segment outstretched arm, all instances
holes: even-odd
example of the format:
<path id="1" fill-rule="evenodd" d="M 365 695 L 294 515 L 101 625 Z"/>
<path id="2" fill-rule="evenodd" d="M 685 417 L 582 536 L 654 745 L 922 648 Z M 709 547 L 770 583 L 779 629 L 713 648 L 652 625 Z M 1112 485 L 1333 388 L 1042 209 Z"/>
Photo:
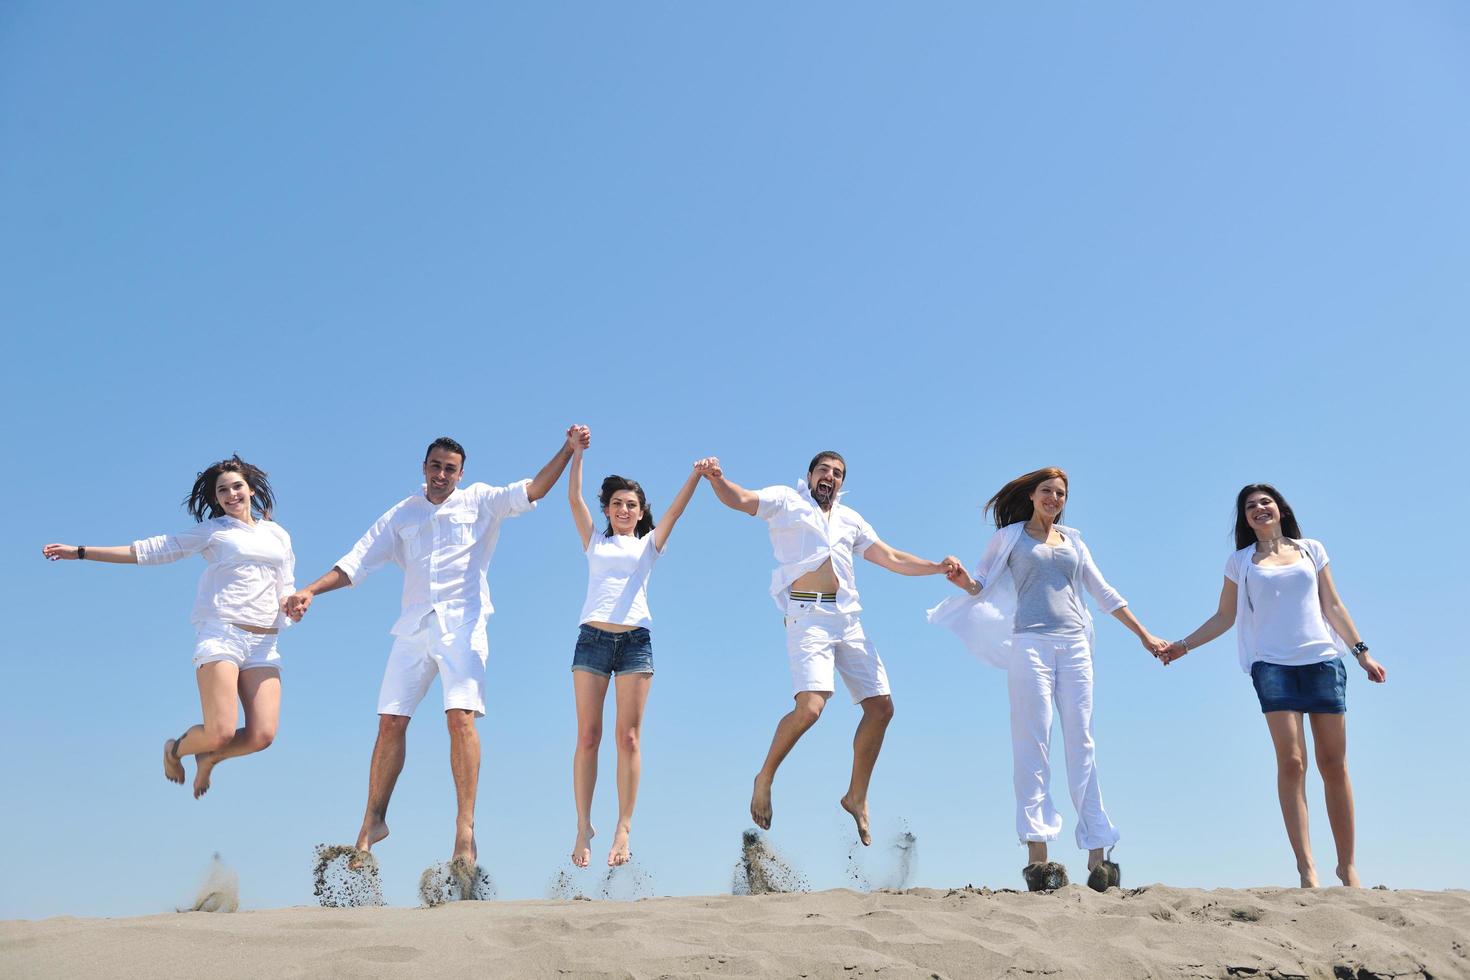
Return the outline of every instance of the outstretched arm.
<path id="1" fill-rule="evenodd" d="M 528 499 L 534 502 L 546 496 L 559 478 L 569 462 L 576 447 L 587 448 L 590 444 L 590 429 L 585 425 L 572 425 L 567 431 L 565 442 L 552 457 L 531 480 L 527 490 Z"/>
<path id="2" fill-rule="evenodd" d="M 1233 626 L 1236 618 L 1237 584 L 1225 576 L 1217 611 L 1193 632 L 1183 639 L 1169 644 L 1158 656 L 1165 666 L 1185 655 L 1191 650 L 1221 636 Z"/>
<path id="3" fill-rule="evenodd" d="M 282 602 L 282 612 L 295 622 L 299 622 L 308 609 L 314 597 L 323 593 L 337 590 L 351 585 L 351 579 L 339 568 L 335 566 L 313 582 L 288 596 Z"/>
<path id="4" fill-rule="evenodd" d="M 85 559 L 81 555 L 79 546 L 54 543 L 43 546 L 43 556 L 51 561 L 66 560 L 86 560 L 110 563 L 120 563 L 137 564 L 137 559 L 133 545 L 121 546 L 85 546 Z"/>
<path id="5" fill-rule="evenodd" d="M 709 471 L 712 461 L 709 457 L 695 462 L 690 474 L 663 515 L 654 531 L 654 546 L 657 551 L 662 552 L 674 526 L 682 515 L 697 487 L 699 479 Z"/>
<path id="6" fill-rule="evenodd" d="M 941 574 L 948 576 L 957 568 L 962 569 L 962 565 L 956 557 L 948 556 L 940 562 L 933 562 L 893 548 L 882 541 L 877 541 L 863 551 L 863 557 L 879 566 L 903 575 L 918 576 Z"/>
<path id="7" fill-rule="evenodd" d="M 725 478 L 717 456 L 706 459 L 708 466 L 704 474 L 718 499 L 728 507 L 752 516 L 757 514 L 759 499 L 755 492 L 739 486 Z"/>
<path id="8" fill-rule="evenodd" d="M 595 529 L 592 516 L 583 498 L 582 492 L 584 447 L 579 444 L 574 448 L 570 467 L 568 488 L 570 508 L 576 529 L 580 537 L 584 551 L 588 546 Z"/>
<path id="9" fill-rule="evenodd" d="M 1146 650 L 1156 657 L 1160 656 L 1170 645 L 1166 642 L 1150 633 L 1134 615 L 1128 606 L 1124 605 L 1112 611 L 1111 615 L 1123 624 L 1136 635 Z"/>
<path id="10" fill-rule="evenodd" d="M 1340 637 L 1354 647 L 1361 642 L 1361 637 L 1338 593 L 1330 572 L 1330 565 L 1323 565 L 1318 576 L 1319 601 L 1325 618 Z M 1355 657 L 1367 673 L 1370 680 L 1380 683 L 1386 681 L 1386 669 L 1370 656 L 1366 649 L 1360 653 L 1354 651 Z"/>

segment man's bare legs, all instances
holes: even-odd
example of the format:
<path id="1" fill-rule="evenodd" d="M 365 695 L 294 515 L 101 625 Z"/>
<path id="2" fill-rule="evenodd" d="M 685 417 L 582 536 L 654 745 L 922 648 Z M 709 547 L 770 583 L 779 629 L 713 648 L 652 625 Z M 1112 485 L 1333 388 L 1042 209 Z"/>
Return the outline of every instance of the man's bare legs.
<path id="1" fill-rule="evenodd" d="M 474 833 L 474 818 L 480 763 L 480 743 L 475 725 L 476 715 L 474 711 L 461 709 L 446 709 L 450 743 L 450 761 L 456 789 L 457 809 L 455 842 L 451 862 L 461 862 L 472 869 L 478 857 Z"/>
<path id="2" fill-rule="evenodd" d="M 769 829 L 772 821 L 771 793 L 775 774 L 778 768 L 803 734 L 815 724 L 832 692 L 803 691 L 795 694 L 795 708 L 780 720 L 764 764 L 755 778 L 750 810 L 753 821 L 762 829 Z"/>
<path id="3" fill-rule="evenodd" d="M 1352 789 L 1346 762 L 1346 714 L 1314 714 L 1309 715 L 1317 764 L 1323 779 L 1328 815 L 1337 851 L 1337 875 L 1344 886 L 1361 887 L 1355 864 L 1355 822 Z"/>
<path id="4" fill-rule="evenodd" d="M 619 806 L 619 818 L 608 860 L 608 866 L 622 865 L 630 860 L 629 836 L 641 773 L 641 726 L 653 676 L 649 673 L 620 674 L 615 680 L 617 708 L 616 722 L 618 760 L 617 767 L 617 782 Z"/>
<path id="5" fill-rule="evenodd" d="M 406 743 L 406 731 L 411 717 L 402 715 L 380 714 L 378 734 L 374 746 L 370 767 L 368 801 L 362 826 L 355 846 L 360 855 L 369 852 L 372 846 L 388 836 L 389 829 L 386 823 L 386 811 L 398 777 L 403 769 Z M 348 863 L 354 868 L 360 866 L 361 861 L 359 857 Z"/>
<path id="6" fill-rule="evenodd" d="M 1290 711 L 1275 711 L 1264 713 L 1276 752 L 1278 796 L 1290 843 L 1296 859 L 1301 888 L 1317 887 L 1317 877 L 1311 853 L 1308 826 L 1308 812 L 1304 786 L 1306 769 L 1305 736 L 1302 714 Z"/>
<path id="7" fill-rule="evenodd" d="M 245 712 L 245 726 L 235 731 L 230 741 L 218 751 L 199 754 L 196 759 L 197 770 L 193 785 L 195 799 L 203 796 L 210 787 L 212 768 L 226 759 L 262 751 L 272 744 L 278 727 L 281 699 L 280 673 L 276 667 L 252 667 L 240 672 L 238 678 L 238 695 Z"/>
<path id="8" fill-rule="evenodd" d="M 868 787 L 883 741 L 886 729 L 894 714 L 891 695 L 880 695 L 864 699 L 861 703 L 863 714 L 854 736 L 852 773 L 849 789 L 840 802 L 843 808 L 854 818 L 861 843 L 865 846 L 871 845 L 867 800 Z"/>
<path id="9" fill-rule="evenodd" d="M 596 834 L 590 816 L 598 768 L 598 755 L 602 733 L 603 707 L 610 678 L 585 670 L 572 670 L 578 728 L 573 763 L 574 798 L 577 814 L 577 835 L 570 857 L 575 866 L 585 868 L 590 864 L 590 840 Z"/>
<path id="10" fill-rule="evenodd" d="M 182 784 L 186 777 L 180 757 L 219 751 L 235 737 L 235 724 L 238 714 L 238 688 L 240 673 L 236 665 L 228 660 L 203 664 L 195 672 L 205 722 L 191 726 L 179 739 L 167 739 L 163 748 L 164 774 L 169 781 Z"/>

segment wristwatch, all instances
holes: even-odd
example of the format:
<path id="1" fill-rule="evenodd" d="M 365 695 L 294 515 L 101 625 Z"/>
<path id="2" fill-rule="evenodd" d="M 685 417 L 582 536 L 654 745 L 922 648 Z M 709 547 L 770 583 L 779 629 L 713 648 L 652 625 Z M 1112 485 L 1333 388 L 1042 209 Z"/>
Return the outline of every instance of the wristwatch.
<path id="1" fill-rule="evenodd" d="M 1369 648 L 1367 644 L 1361 640 L 1354 644 L 1352 648 L 1353 653 L 1358 656 L 1362 655 L 1368 652 Z"/>
<path id="2" fill-rule="evenodd" d="M 85 560 L 86 556 L 86 546 L 78 546 L 77 551 L 77 560 Z"/>

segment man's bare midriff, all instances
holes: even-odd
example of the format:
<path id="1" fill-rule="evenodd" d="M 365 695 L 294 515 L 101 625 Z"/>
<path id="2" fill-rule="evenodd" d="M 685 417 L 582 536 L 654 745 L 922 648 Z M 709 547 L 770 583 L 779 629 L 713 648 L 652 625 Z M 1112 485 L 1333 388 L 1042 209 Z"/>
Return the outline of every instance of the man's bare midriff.
<path id="1" fill-rule="evenodd" d="M 231 623 L 230 625 L 250 633 L 260 635 L 277 634 L 279 629 L 256 626 L 240 623 Z"/>
<path id="2" fill-rule="evenodd" d="M 819 567 L 802 575 L 793 582 L 790 587 L 790 591 L 807 592 L 834 593 L 838 590 L 838 581 L 829 558 Z"/>

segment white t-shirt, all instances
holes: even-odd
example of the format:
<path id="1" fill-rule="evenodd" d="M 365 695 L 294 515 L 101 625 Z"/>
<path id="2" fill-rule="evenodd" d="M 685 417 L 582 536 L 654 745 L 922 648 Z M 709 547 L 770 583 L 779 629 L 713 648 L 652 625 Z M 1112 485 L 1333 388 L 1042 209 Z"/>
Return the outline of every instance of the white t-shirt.
<path id="1" fill-rule="evenodd" d="M 650 531 L 642 537 L 618 535 L 609 536 L 595 530 L 586 550 L 589 572 L 588 590 L 580 618 L 580 623 L 599 622 L 617 625 L 648 627 L 652 622 L 647 600 L 647 586 L 654 564 L 661 555 L 654 545 L 654 532 Z"/>
<path id="2" fill-rule="evenodd" d="M 190 623 L 197 625 L 231 623 L 267 628 L 283 628 L 291 622 L 280 612 L 279 601 L 295 591 L 293 553 L 289 534 L 275 522 L 262 519 L 248 525 L 230 516 L 220 516 L 200 523 L 176 534 L 160 535 L 133 542 L 138 565 L 164 564 L 199 554 L 209 563 L 201 578 Z"/>
<path id="3" fill-rule="evenodd" d="M 1296 542 L 1306 554 L 1294 563 L 1283 566 L 1262 566 L 1251 561 L 1253 548 L 1244 549 L 1231 556 L 1224 572 L 1244 593 L 1246 610 L 1250 618 L 1251 660 L 1291 666 L 1312 664 L 1338 656 L 1332 633 L 1322 613 L 1318 589 L 1318 571 L 1329 563 L 1325 548 L 1315 540 L 1303 539 Z"/>

